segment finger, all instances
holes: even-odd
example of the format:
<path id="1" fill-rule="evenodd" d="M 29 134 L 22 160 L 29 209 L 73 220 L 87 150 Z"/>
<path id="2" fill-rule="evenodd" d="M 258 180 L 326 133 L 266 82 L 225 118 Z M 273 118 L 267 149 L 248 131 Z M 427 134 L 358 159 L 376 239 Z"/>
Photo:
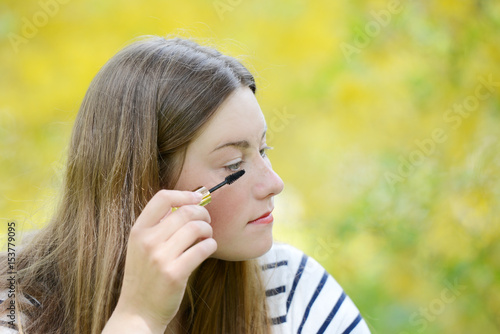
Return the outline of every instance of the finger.
<path id="1" fill-rule="evenodd" d="M 144 228 L 153 226 L 159 223 L 162 218 L 169 213 L 173 206 L 180 206 L 201 203 L 202 195 L 198 193 L 186 191 L 168 190 L 161 190 L 157 193 L 156 193 L 148 203 L 138 218 L 135 224 L 136 226 Z"/>
<path id="2" fill-rule="evenodd" d="M 217 244 L 214 238 L 208 238 L 199 242 L 188 249 L 172 262 L 172 267 L 173 271 L 178 272 L 180 276 L 188 277 L 197 267 L 217 250 Z"/>
<path id="3" fill-rule="evenodd" d="M 208 223 L 204 221 L 190 221 L 184 226 L 175 233 L 172 236 L 165 244 L 165 248 L 169 250 L 165 250 L 168 260 L 173 260 L 177 258 L 188 249 L 192 246 L 199 240 L 207 239 L 212 237 L 213 233 L 212 227 Z"/>
<path id="4" fill-rule="evenodd" d="M 186 224 L 190 221 L 203 221 L 210 224 L 211 220 L 210 215 L 207 209 L 203 207 L 196 205 L 184 205 L 174 212 L 161 219 L 160 223 L 152 227 L 153 228 L 152 232 L 157 238 L 157 242 L 166 241 L 176 232 Z"/>

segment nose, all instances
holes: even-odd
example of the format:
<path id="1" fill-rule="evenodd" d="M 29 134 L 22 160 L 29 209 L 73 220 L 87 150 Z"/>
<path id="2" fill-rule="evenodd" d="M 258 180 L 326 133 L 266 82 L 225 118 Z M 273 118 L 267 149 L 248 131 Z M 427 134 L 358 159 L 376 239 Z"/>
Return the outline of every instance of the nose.
<path id="1" fill-rule="evenodd" d="M 260 165 L 257 170 L 256 181 L 255 194 L 259 199 L 263 199 L 277 195 L 283 190 L 284 184 L 282 180 L 279 176 L 273 169 L 269 160 L 262 160 Z"/>

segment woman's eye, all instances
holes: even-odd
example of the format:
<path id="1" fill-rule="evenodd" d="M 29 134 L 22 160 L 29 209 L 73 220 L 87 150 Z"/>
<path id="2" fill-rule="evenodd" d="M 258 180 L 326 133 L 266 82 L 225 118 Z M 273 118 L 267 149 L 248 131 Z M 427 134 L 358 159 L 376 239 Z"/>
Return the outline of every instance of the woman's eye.
<path id="1" fill-rule="evenodd" d="M 267 155 L 266 151 L 267 153 L 267 151 L 272 149 L 272 147 L 267 146 L 265 147 L 260 150 L 260 154 L 262 157 L 266 157 Z"/>
<path id="2" fill-rule="evenodd" d="M 225 166 L 225 169 L 232 172 L 238 171 L 240 169 L 242 162 L 243 161 L 239 161 L 239 162 L 229 165 Z"/>

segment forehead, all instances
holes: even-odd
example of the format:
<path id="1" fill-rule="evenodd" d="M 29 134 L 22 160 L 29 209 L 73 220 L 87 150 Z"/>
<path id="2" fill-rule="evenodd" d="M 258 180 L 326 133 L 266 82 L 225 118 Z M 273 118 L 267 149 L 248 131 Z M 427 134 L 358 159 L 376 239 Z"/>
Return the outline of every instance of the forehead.
<path id="1" fill-rule="evenodd" d="M 196 145 L 203 142 L 203 146 L 211 146 L 216 147 L 223 144 L 228 141 L 246 140 L 252 143 L 261 141 L 262 135 L 266 128 L 266 122 L 263 114 L 253 92 L 247 87 L 242 87 L 233 92 L 223 103 L 210 121 L 205 126 L 202 130 L 200 135 L 192 144 Z"/>

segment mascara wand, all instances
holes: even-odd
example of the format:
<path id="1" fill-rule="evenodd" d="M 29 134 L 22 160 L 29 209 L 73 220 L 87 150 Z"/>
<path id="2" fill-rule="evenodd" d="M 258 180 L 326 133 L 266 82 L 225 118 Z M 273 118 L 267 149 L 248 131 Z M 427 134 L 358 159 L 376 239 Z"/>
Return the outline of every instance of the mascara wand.
<path id="1" fill-rule="evenodd" d="M 228 176 L 220 183 L 213 187 L 209 190 L 207 190 L 207 188 L 203 186 L 195 190 L 194 192 L 198 192 L 204 196 L 199 204 L 200 206 L 204 206 L 210 203 L 211 201 L 211 193 L 212 193 L 223 186 L 227 184 L 229 185 L 233 183 L 241 177 L 245 172 L 245 170 L 241 170 L 239 171 L 234 173 Z M 173 207 L 171 211 L 174 211 L 178 209 L 177 207 Z"/>
<path id="2" fill-rule="evenodd" d="M 213 193 L 214 191 L 227 184 L 229 185 L 231 184 L 240 178 L 245 172 L 245 170 L 241 170 L 237 172 L 230 175 L 225 178 L 225 180 L 220 183 L 209 190 L 209 193 Z"/>

